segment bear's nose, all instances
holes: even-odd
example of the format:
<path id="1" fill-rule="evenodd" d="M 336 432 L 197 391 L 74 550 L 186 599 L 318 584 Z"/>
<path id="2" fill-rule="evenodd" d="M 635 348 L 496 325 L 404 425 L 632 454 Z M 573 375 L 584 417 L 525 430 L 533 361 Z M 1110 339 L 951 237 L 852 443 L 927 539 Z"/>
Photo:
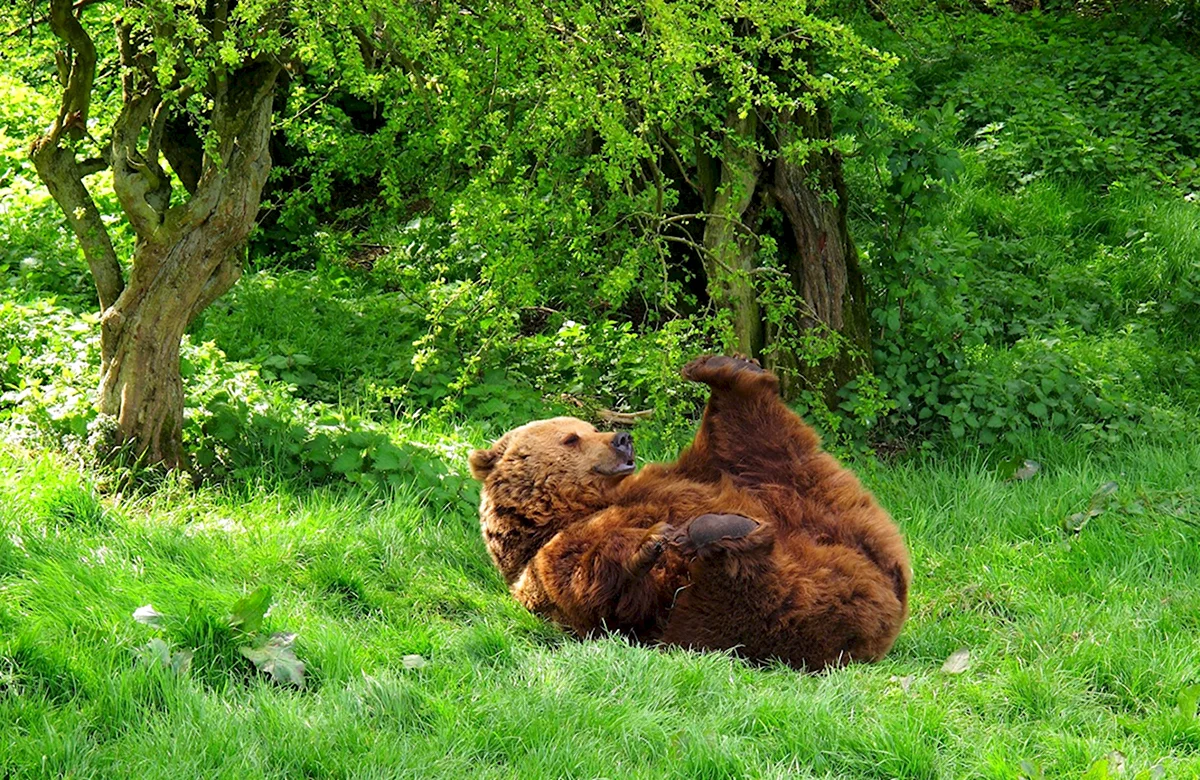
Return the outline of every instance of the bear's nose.
<path id="1" fill-rule="evenodd" d="M 612 447 L 628 459 L 632 460 L 633 456 L 633 439 L 631 434 L 627 432 L 619 432 L 614 435 L 612 442 Z"/>

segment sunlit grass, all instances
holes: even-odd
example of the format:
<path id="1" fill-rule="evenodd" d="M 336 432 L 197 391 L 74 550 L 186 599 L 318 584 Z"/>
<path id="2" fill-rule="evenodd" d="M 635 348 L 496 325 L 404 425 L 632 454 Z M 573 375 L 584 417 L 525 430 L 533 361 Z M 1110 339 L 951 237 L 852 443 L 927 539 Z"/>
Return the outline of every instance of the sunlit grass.
<path id="1" fill-rule="evenodd" d="M 1200 679 L 1200 530 L 1200 500 L 1193 478 L 1200 470 L 1200 447 L 1133 446 L 1089 455 L 1078 448 L 1030 443 L 1043 471 L 1025 482 L 1002 482 L 981 456 L 860 469 L 908 534 L 916 571 L 910 622 L 886 661 L 811 677 L 783 668 L 754 669 L 728 657 L 632 647 L 616 639 L 574 642 L 517 607 L 489 565 L 471 505 L 429 506 L 404 491 L 385 496 L 348 490 L 301 491 L 271 480 L 196 493 L 170 489 L 117 502 L 100 494 L 89 477 L 54 457 L 7 449 L 0 459 L 0 774 L 81 777 L 276 776 L 667 777 L 1016 777 L 1020 760 L 1033 761 L 1052 777 L 1078 777 L 1096 760 L 1117 749 L 1137 771 L 1161 762 L 1172 778 L 1200 773 L 1200 723 L 1176 712 L 1177 694 Z M 265 631 L 297 631 L 297 652 L 309 667 L 304 691 L 272 684 L 239 655 L 224 620 L 235 600 L 262 584 L 275 592 Z M 195 653 L 192 670 L 181 676 L 139 658 L 138 649 L 156 636 Z M 1061 531 L 1062 518 L 1086 507 L 1094 488 L 1113 479 L 1121 488 L 1078 537 Z M 147 602 L 176 620 L 161 631 L 134 622 L 131 612 Z M 959 676 L 939 671 L 947 655 L 968 647 L 971 666 Z M 407 669 L 405 655 L 426 659 L 424 668 Z"/>

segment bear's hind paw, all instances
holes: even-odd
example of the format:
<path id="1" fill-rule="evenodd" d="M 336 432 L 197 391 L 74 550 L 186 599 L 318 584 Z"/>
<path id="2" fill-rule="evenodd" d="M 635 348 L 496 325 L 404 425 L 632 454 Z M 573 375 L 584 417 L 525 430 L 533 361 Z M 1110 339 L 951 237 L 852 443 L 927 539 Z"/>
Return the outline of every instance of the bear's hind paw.
<path id="1" fill-rule="evenodd" d="M 684 527 L 677 530 L 671 537 L 671 544 L 686 553 L 699 553 L 727 547 L 749 536 L 762 527 L 761 523 L 747 517 L 736 514 L 710 514 L 701 515 L 695 518 Z"/>
<path id="2" fill-rule="evenodd" d="M 756 386 L 768 385 L 773 387 L 778 384 L 774 375 L 762 368 L 757 360 L 738 355 L 731 356 L 717 355 L 704 355 L 693 360 L 683 367 L 681 374 L 687 380 L 710 385 L 714 388 L 729 389 L 739 386 L 744 389 Z"/>

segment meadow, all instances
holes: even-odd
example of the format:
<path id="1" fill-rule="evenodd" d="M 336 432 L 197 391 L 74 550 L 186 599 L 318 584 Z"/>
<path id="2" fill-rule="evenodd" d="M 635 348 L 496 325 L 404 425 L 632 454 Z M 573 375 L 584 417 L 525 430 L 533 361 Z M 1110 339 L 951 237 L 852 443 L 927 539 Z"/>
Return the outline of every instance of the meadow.
<path id="1" fill-rule="evenodd" d="M 275 169 L 239 283 L 194 319 L 181 348 L 188 472 L 168 472 L 113 453 L 113 419 L 96 411 L 101 362 L 96 289 L 61 212 L 34 172 L 28 146 L 54 112 L 53 39 L 44 30 L 10 41 L 0 81 L 0 777 L 625 778 L 1200 778 L 1200 113 L 1199 13 L 1191 0 L 1119 4 L 889 1 L 816 5 L 860 52 L 882 50 L 877 76 L 851 73 L 831 101 L 831 131 L 844 147 L 849 221 L 870 299 L 871 368 L 833 396 L 800 392 L 792 402 L 895 517 L 912 551 L 911 618 L 884 661 L 813 674 L 724 655 L 635 646 L 611 636 L 580 641 L 528 613 L 509 596 L 482 543 L 467 453 L 533 417 L 652 411 L 633 426 L 640 462 L 671 459 L 693 432 L 705 398 L 677 374 L 685 360 L 731 342 L 690 260 L 628 224 L 656 195 L 664 226 L 685 187 L 642 175 L 654 145 L 593 145 L 595 132 L 626 139 L 627 104 L 670 113 L 672 132 L 726 118 L 637 79 L 591 102 L 552 88 L 573 60 L 500 60 L 465 22 L 431 58 L 459 76 L 486 65 L 504 112 L 435 86 L 384 77 L 330 84 L 317 70 L 280 87 Z M 107 171 L 87 180 L 123 263 L 135 250 Z M 504 15 L 481 33 L 556 53 L 556 28 L 511 27 Z M 661 78 L 692 85 L 691 45 L 669 37 Z M 96 92 L 94 114 L 111 119 L 120 105 L 117 89 Z M 630 73 L 643 71 L 617 25 L 614 50 Z"/>
<path id="2" fill-rule="evenodd" d="M 1194 442 L 1138 442 L 1099 451 L 1046 440 L 1035 443 L 1041 469 L 1030 477 L 1005 479 L 984 457 L 968 452 L 891 465 L 863 461 L 859 471 L 904 529 L 914 558 L 912 616 L 887 660 L 813 676 L 785 668 L 754 668 L 724 655 L 633 647 L 617 639 L 574 640 L 526 613 L 509 598 L 479 539 L 474 507 L 466 501 L 440 504 L 414 489 L 301 488 L 263 473 L 216 489 L 166 485 L 147 495 L 114 496 L 64 456 L 8 445 L 0 456 L 0 771 L 11 777 L 750 777 L 877 778 L 1195 776 L 1200 772 L 1200 648 L 1195 639 L 1200 608 L 1199 446 Z M 274 682 L 238 653 L 250 640 L 229 626 L 239 600 L 265 586 L 273 599 L 258 633 L 295 632 L 294 654 L 305 664 L 303 686 Z M 481 436 L 467 428 L 436 432 L 462 453 Z M 147 604 L 163 616 L 146 625 L 133 612 Z"/>

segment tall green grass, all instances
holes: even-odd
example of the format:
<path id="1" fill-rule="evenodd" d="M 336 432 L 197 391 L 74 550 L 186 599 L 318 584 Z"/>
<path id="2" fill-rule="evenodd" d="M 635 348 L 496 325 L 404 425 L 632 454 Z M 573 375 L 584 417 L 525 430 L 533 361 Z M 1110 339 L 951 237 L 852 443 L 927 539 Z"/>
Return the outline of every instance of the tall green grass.
<path id="1" fill-rule="evenodd" d="M 633 647 L 614 639 L 577 642 L 523 611 L 510 599 L 482 549 L 473 505 L 432 505 L 411 491 L 298 490 L 264 477 L 196 493 L 166 486 L 150 496 L 101 496 L 92 476 L 55 457 L 7 447 L 0 455 L 0 775 L 23 777 L 741 777 L 1014 778 L 1025 760 L 1052 777 L 1077 777 L 1112 750 L 1127 756 L 1131 773 L 1161 764 L 1173 778 L 1200 774 L 1200 721 L 1177 708 L 1180 693 L 1200 679 L 1200 493 L 1200 447 L 1141 444 L 1098 453 L 1031 441 L 1044 469 L 1026 482 L 1003 481 L 981 455 L 893 465 L 862 464 L 860 471 L 907 532 L 916 571 L 910 621 L 886 661 L 813 676 L 782 668 L 757 669 L 725 656 Z M 275 685 L 240 656 L 225 618 L 236 599 L 265 584 L 276 596 L 264 630 L 297 632 L 297 653 L 309 668 L 304 690 Z M 191 670 L 178 676 L 140 651 L 154 636 L 195 653 Z M 1086 508 L 1095 488 L 1112 479 L 1120 489 L 1078 535 L 1063 532 L 1062 519 Z M 162 631 L 135 622 L 131 612 L 148 602 L 171 619 Z M 957 676 L 940 671 L 943 661 L 960 647 L 970 649 L 970 667 Z"/>

